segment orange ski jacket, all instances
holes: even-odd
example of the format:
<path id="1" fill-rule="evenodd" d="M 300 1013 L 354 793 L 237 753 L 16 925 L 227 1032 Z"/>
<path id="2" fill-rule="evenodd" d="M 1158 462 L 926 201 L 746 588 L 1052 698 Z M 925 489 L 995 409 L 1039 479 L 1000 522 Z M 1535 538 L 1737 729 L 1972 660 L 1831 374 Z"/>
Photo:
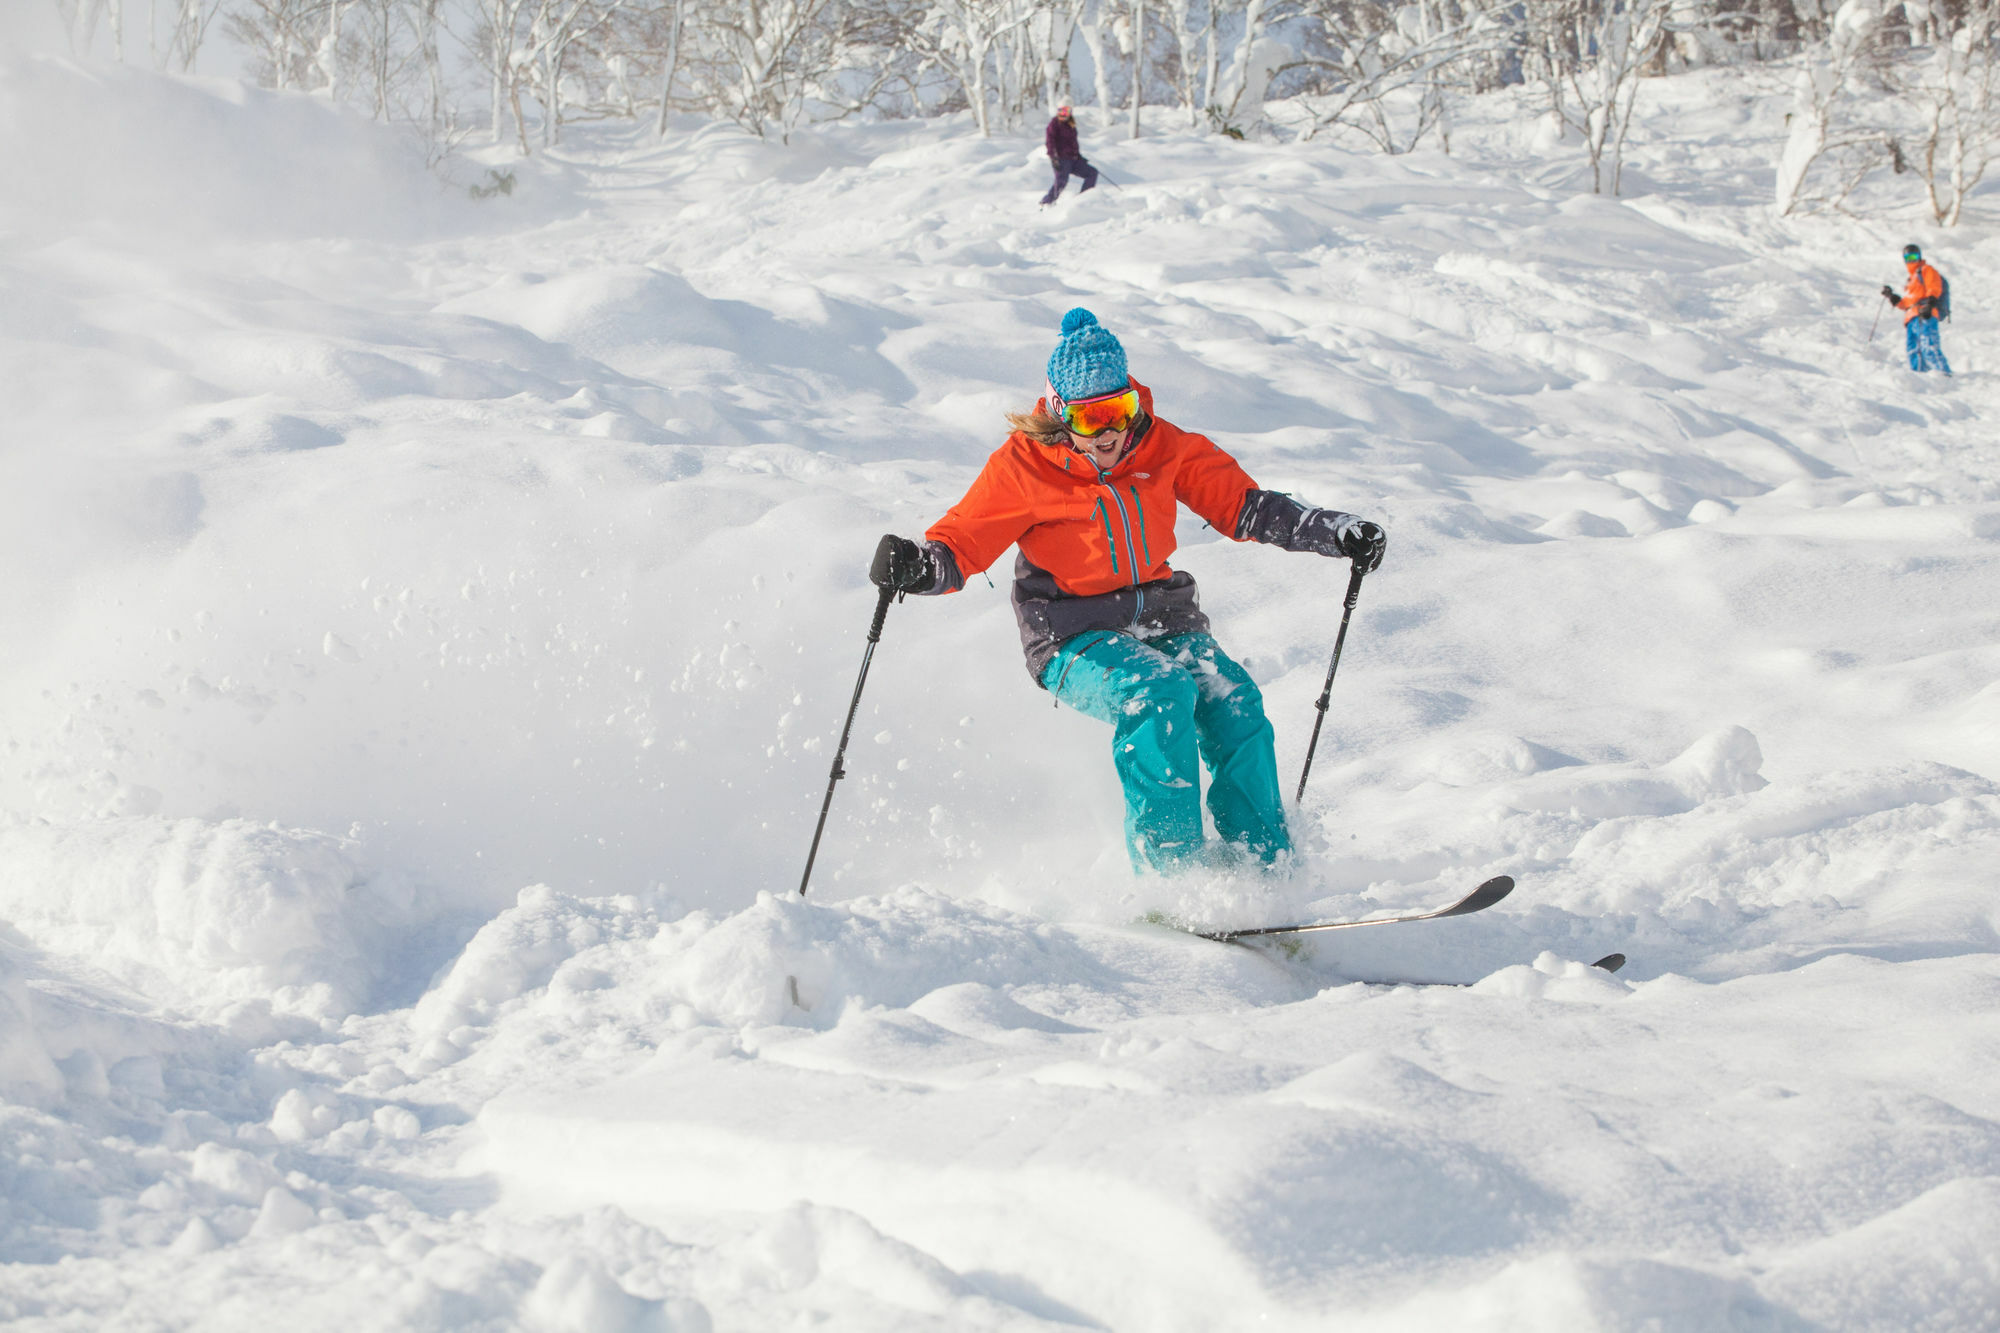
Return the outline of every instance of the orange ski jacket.
<path id="1" fill-rule="evenodd" d="M 992 454 L 967 494 L 924 535 L 950 549 L 962 578 L 986 570 L 1011 546 L 1019 546 L 1013 597 L 1030 671 L 1036 681 L 1062 641 L 1089 630 L 1124 630 L 1147 635 L 1207 630 L 1192 576 L 1171 570 L 1178 505 L 1184 504 L 1225 536 L 1236 537 L 1245 499 L 1257 486 L 1250 476 L 1212 441 L 1155 417 L 1151 390 L 1134 380 L 1143 413 L 1139 437 L 1107 472 L 1065 445 L 1046 445 L 1017 430 Z"/>
<path id="2" fill-rule="evenodd" d="M 1906 311 L 1905 324 L 1917 317 L 1922 302 L 1926 299 L 1936 300 L 1942 298 L 1944 290 L 1943 280 L 1937 270 L 1924 261 L 1920 260 L 1907 266 L 1908 274 L 1904 298 L 1896 303 L 1898 309 Z"/>
<path id="3" fill-rule="evenodd" d="M 1043 444 L 1017 430 L 995 451 L 964 497 L 925 534 L 949 547 L 966 576 L 984 571 L 1011 546 L 1053 577 L 1064 596 L 1089 596 L 1171 576 L 1168 560 L 1176 548 L 1176 505 L 1183 502 L 1222 533 L 1233 534 L 1244 498 L 1256 486 L 1247 473 L 1212 441 L 1153 416 L 1151 390 L 1135 383 L 1146 419 L 1141 436 L 1106 473 L 1068 446 Z"/>

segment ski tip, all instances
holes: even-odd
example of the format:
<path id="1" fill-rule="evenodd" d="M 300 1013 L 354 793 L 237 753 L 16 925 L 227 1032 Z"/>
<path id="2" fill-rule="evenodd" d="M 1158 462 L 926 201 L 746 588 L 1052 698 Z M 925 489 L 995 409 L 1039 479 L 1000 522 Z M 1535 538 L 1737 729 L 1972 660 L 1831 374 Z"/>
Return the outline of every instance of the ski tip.
<path id="1" fill-rule="evenodd" d="M 1225 930 L 1216 931 L 1185 919 L 1159 910 L 1150 910 L 1131 924 L 1162 927 L 1192 937 L 1230 943 L 1239 932 Z"/>
<path id="2" fill-rule="evenodd" d="M 1622 953 L 1613 952 L 1595 961 L 1592 966 L 1610 973 L 1617 973 L 1626 963 L 1626 956 Z"/>
<path id="3" fill-rule="evenodd" d="M 1445 911 L 1437 914 L 1441 917 L 1474 913 L 1492 906 L 1506 897 L 1515 888 L 1515 882 L 1510 876 L 1500 875 L 1485 881 L 1464 898 Z"/>

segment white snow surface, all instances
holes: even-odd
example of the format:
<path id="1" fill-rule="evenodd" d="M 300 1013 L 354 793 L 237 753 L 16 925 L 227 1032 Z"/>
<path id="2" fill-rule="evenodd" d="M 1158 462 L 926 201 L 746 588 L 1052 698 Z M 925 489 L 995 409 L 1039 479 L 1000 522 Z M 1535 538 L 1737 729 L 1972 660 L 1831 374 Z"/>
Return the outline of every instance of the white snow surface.
<path id="1" fill-rule="evenodd" d="M 1087 144 L 1119 184 L 1036 211 L 1043 178 L 1026 133 L 980 140 L 964 120 L 831 126 L 779 144 L 688 121 L 667 138 L 587 126 L 490 201 L 443 187 L 394 134 L 307 99 L 16 54 L 0 56 L 0 568 L 0 1322 L 28 1330 L 1969 1329 L 2000 1325 L 2000 451 L 1992 225 L 1934 234 L 1907 215 L 1775 222 L 1765 208 L 1785 103 L 1723 70 L 1651 82 L 1623 200 L 1579 194 L 1580 160 L 1537 153 L 1527 95 L 1485 98 L 1460 117 L 1454 150 L 1393 158 L 1182 133 Z M 1096 310 L 1172 421 L 1213 435 L 1265 485 L 1386 522 L 1390 558 L 1364 585 L 1286 874 L 1132 878 L 1101 726 L 1052 707 L 1021 669 L 1002 567 L 956 596 L 891 608 L 808 898 L 795 892 L 875 600 L 864 569 L 880 532 L 917 533 L 958 497 L 1038 382 L 1062 312 Z M 1267 697 L 1285 773 L 1297 772 L 1339 618 L 1346 566 L 1221 540 L 1184 515 L 1179 563 Z M 1872 296 L 1912 235 L 1954 279 L 1953 380 L 1911 376 Z M 1503 872 L 1521 887 L 1484 915 L 1239 948 L 1143 923 L 1148 913 L 1226 926 L 1431 907 Z"/>

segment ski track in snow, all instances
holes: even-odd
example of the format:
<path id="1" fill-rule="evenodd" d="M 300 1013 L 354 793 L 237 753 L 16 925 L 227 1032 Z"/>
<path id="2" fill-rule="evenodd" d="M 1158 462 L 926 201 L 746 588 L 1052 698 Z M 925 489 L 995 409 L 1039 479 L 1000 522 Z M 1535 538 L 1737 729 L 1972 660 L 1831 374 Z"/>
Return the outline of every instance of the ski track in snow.
<path id="1" fill-rule="evenodd" d="M 1781 110 L 1715 72 L 1654 81 L 1622 201 L 1576 193 L 1576 163 L 1529 154 L 1526 103 L 1484 98 L 1441 154 L 1388 158 L 1169 133 L 1086 145 L 1122 183 L 1038 212 L 1039 149 L 951 122 L 827 127 L 784 146 L 689 122 L 664 142 L 587 128 L 488 203 L 440 192 L 393 138 L 310 100 L 8 55 L 0 82 L 0 558 L 10 572 L 0 764 L 0 1320 L 25 1329 L 1109 1329 L 1344 1328 L 1965 1329 L 2000 1325 L 2000 943 L 2000 453 L 1986 424 L 2000 247 L 1983 221 L 1937 236 L 1897 218 L 1772 221 L 1763 205 Z M 1222 441 L 1263 484 L 1386 521 L 1390 559 L 1364 587 L 1286 876 L 1132 880 L 1103 735 L 1023 679 L 1002 568 L 956 597 L 891 609 L 809 899 L 794 893 L 873 601 L 864 566 L 881 531 L 916 532 L 956 499 L 1038 382 L 1062 311 L 1096 309 L 1172 419 Z M 1339 617 L 1346 567 L 1221 541 L 1188 518 L 1177 560 L 1260 685 L 1295 772 Z M 1909 376 L 1869 303 L 1907 231 L 1953 276 L 1952 382 Z M 1136 923 L 1149 912 L 1229 926 L 1431 907 L 1500 872 L 1521 888 L 1479 916 L 1242 948 Z"/>

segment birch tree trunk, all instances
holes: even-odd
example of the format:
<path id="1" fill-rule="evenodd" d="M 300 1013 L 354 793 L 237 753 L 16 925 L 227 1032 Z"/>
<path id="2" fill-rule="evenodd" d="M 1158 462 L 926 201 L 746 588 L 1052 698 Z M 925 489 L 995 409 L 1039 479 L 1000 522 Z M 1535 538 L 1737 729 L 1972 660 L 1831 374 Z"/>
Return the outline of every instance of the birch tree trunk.
<path id="1" fill-rule="evenodd" d="M 685 6 L 685 0 L 675 0 L 661 84 L 660 109 L 656 127 L 656 137 L 663 137 L 667 134 L 671 104 L 672 86 L 678 70 L 679 50 Z"/>
<path id="2" fill-rule="evenodd" d="M 341 62 L 340 58 L 341 20 L 344 6 L 340 0 L 332 0 L 328 8 L 328 28 L 322 44 L 320 65 L 327 80 L 327 94 L 330 101 L 338 101 L 341 93 Z"/>
<path id="3" fill-rule="evenodd" d="M 1097 7 L 1088 21 L 1079 24 L 1079 30 L 1091 59 L 1097 106 L 1103 126 L 1107 131 L 1112 122 L 1113 101 L 1111 93 L 1104 29 L 1107 7 L 1112 0 L 1097 0 Z"/>
<path id="4" fill-rule="evenodd" d="M 1141 112 L 1143 93 L 1145 31 L 1145 0 L 1133 0 L 1132 50 L 1129 139 L 1136 140 L 1142 135 Z"/>
<path id="5" fill-rule="evenodd" d="M 437 30 L 439 0 L 419 0 L 417 15 L 420 52 L 427 80 L 427 123 L 434 142 L 445 133 L 447 113 Z"/>
<path id="6" fill-rule="evenodd" d="M 1205 37 L 1206 43 L 1203 105 L 1204 109 L 1216 106 L 1217 83 L 1219 68 L 1218 54 L 1219 36 L 1217 25 L 1217 11 L 1222 0 L 1207 0 L 1206 11 L 1207 23 Z"/>

